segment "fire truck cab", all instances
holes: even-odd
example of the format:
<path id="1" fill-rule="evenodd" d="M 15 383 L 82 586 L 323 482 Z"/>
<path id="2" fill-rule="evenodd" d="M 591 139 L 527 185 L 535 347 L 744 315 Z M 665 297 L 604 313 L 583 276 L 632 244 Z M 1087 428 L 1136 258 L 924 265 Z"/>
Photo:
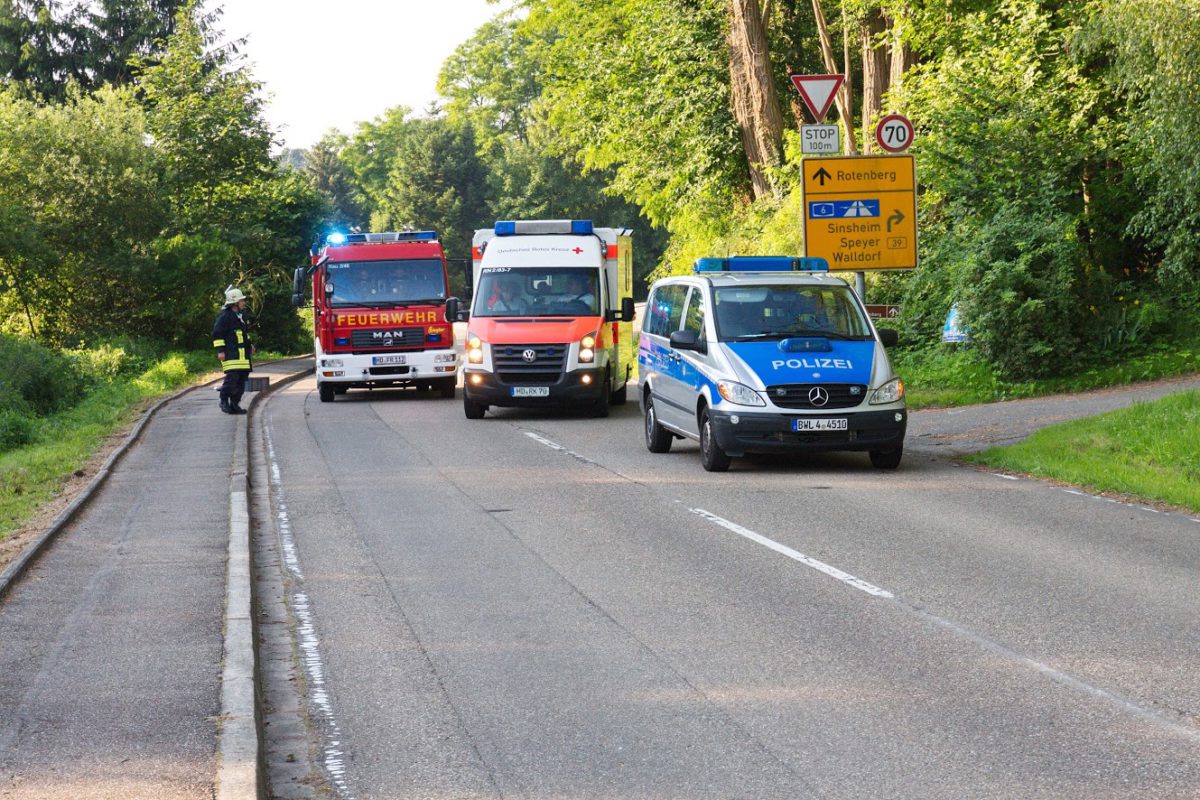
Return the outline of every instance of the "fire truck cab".
<path id="1" fill-rule="evenodd" d="M 595 416 L 608 416 L 610 405 L 625 403 L 625 387 L 632 373 L 636 351 L 631 332 L 633 316 L 631 231 L 623 228 L 596 228 L 588 220 L 544 220 L 540 221 L 499 221 L 490 229 L 476 230 L 473 242 L 474 298 L 470 314 L 464 371 L 464 413 L 469 420 L 482 418 L 490 406 L 566 406 L 586 409 Z"/>
<path id="2" fill-rule="evenodd" d="M 311 250 L 311 266 L 298 268 L 294 274 L 293 301 L 299 308 L 305 305 L 305 282 L 310 276 L 313 296 L 315 371 L 320 401 L 329 402 L 349 389 L 412 385 L 420 389 L 437 389 L 443 397 L 454 397 L 459 368 L 451 320 L 457 311 L 458 299 L 450 297 L 446 258 L 435 231 L 407 231 L 403 232 L 331 234 Z"/>

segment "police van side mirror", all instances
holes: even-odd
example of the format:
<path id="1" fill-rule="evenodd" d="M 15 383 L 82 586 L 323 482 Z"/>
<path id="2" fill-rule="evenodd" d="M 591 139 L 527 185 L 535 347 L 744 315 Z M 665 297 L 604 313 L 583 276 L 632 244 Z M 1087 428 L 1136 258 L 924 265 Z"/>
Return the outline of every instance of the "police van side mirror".
<path id="1" fill-rule="evenodd" d="M 670 336 L 669 341 L 671 347 L 680 350 L 688 350 L 703 353 L 707 353 L 707 348 L 705 340 L 699 337 L 695 331 L 688 330 L 674 331 Z"/>
<path id="2" fill-rule="evenodd" d="M 881 342 L 885 347 L 889 347 L 897 345 L 899 341 L 898 333 L 895 329 L 885 328 L 877 328 Z"/>

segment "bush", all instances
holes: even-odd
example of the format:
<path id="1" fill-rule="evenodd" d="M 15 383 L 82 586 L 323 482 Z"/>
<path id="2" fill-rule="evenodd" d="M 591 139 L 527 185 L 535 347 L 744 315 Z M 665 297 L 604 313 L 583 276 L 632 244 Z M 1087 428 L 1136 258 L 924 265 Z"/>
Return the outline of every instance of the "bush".
<path id="1" fill-rule="evenodd" d="M 91 346 L 81 345 L 74 349 L 64 351 L 64 355 L 71 360 L 77 373 L 89 388 L 111 383 L 121 378 L 136 376 L 151 367 L 159 356 L 159 349 L 154 343 L 122 337 L 100 342 Z"/>
<path id="2" fill-rule="evenodd" d="M 29 444 L 36 438 L 37 426 L 36 420 L 25 414 L 11 408 L 0 409 L 0 453 Z"/>
<path id="3" fill-rule="evenodd" d="M 33 341 L 7 335 L 0 335 L 0 363 L 5 367 L 0 373 L 0 398 L 8 408 L 43 416 L 73 405 L 83 396 L 82 378 L 71 360 Z"/>

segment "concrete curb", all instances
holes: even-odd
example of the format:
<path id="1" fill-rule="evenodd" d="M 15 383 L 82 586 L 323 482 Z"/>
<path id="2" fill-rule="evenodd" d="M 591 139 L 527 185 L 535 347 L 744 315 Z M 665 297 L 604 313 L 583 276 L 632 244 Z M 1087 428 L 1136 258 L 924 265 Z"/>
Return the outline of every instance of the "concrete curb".
<path id="1" fill-rule="evenodd" d="M 252 484 L 249 466 L 250 420 L 265 396 L 312 373 L 307 369 L 285 376 L 251 399 L 248 414 L 240 419 L 235 438 L 230 485 L 230 515 L 221 688 L 221 711 L 217 742 L 216 800 L 255 800 L 266 795 L 261 721 L 256 700 L 258 671 L 251 554 L 250 495 Z"/>
<path id="2" fill-rule="evenodd" d="M 186 394 L 216 384 L 221 378 L 190 386 L 161 399 L 144 412 L 122 445 L 112 452 L 88 484 L 52 522 L 42 534 L 28 545 L 0 574 L 0 598 L 4 597 L 16 581 L 35 560 L 38 556 L 76 516 L 87 504 L 106 481 L 117 463 L 139 438 L 152 417 L 164 406 Z"/>

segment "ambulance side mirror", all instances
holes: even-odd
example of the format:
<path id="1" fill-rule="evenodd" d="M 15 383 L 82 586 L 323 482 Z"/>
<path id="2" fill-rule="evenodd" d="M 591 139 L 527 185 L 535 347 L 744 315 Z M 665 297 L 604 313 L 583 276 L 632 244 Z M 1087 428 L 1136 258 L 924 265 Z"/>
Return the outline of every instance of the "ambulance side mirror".
<path id="1" fill-rule="evenodd" d="M 894 346 L 898 344 L 899 340 L 898 332 L 894 329 L 886 328 L 877 328 L 881 343 L 886 347 Z"/>
<path id="2" fill-rule="evenodd" d="M 621 308 L 618 310 L 610 310 L 606 316 L 606 321 L 620 321 L 633 322 L 635 315 L 635 306 L 632 297 L 624 297 L 621 302 Z"/>

